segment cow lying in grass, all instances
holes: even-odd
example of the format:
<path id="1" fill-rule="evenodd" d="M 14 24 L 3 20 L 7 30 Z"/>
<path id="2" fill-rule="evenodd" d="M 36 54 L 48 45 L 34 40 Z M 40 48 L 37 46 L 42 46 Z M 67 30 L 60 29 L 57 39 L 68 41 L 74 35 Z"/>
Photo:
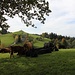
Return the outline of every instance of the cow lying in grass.
<path id="1" fill-rule="evenodd" d="M 10 48 L 1 48 L 0 51 L 0 53 L 10 53 Z"/>
<path id="2" fill-rule="evenodd" d="M 55 46 L 57 45 L 55 45 L 51 42 L 46 43 L 44 44 L 44 48 L 47 48 L 48 50 L 48 47 L 51 52 L 54 51 L 58 51 L 58 48 Z"/>
<path id="3" fill-rule="evenodd" d="M 25 53 L 26 56 L 35 57 L 39 56 L 38 55 L 37 51 L 35 50 L 31 42 L 26 42 L 23 47 L 24 47 Z"/>
<path id="4" fill-rule="evenodd" d="M 26 42 L 23 47 L 24 47 L 25 53 L 26 56 L 30 56 L 31 51 L 33 47 L 31 42 Z"/>

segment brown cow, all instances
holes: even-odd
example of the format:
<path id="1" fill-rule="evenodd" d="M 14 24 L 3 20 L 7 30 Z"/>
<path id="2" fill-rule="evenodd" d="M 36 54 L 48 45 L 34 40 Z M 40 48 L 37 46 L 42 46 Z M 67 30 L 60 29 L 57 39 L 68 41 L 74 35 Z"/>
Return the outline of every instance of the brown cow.
<path id="1" fill-rule="evenodd" d="M 1 50 L 0 48 L 0 53 L 10 53 L 10 48 L 2 48 Z"/>
<path id="2" fill-rule="evenodd" d="M 13 57 L 13 53 L 18 53 L 19 56 L 23 54 L 24 52 L 24 47 L 20 46 L 10 46 L 11 50 L 10 51 L 10 58 Z"/>
<path id="3" fill-rule="evenodd" d="M 13 57 L 13 53 L 16 52 L 19 54 L 17 55 L 26 55 L 30 54 L 30 50 L 32 49 L 32 43 L 30 42 L 26 42 L 23 47 L 21 46 L 10 46 L 11 49 L 10 54 L 10 58 Z"/>
<path id="4" fill-rule="evenodd" d="M 23 47 L 25 47 L 23 48 L 27 51 L 32 49 L 32 43 L 30 42 L 26 42 Z"/>
<path id="5" fill-rule="evenodd" d="M 26 42 L 23 47 L 24 47 L 26 57 L 27 56 L 31 56 L 32 47 L 33 47 L 31 42 Z"/>

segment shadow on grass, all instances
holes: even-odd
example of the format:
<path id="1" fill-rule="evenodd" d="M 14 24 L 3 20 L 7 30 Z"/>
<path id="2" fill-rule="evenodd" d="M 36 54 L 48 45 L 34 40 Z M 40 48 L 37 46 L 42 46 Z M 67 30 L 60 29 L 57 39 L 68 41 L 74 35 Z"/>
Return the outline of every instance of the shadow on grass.
<path id="1" fill-rule="evenodd" d="M 32 59 L 29 57 L 16 57 L 12 58 L 11 59 L 9 58 L 0 58 L 0 75 L 36 75 L 40 72 L 37 71 L 37 69 L 36 58 L 32 58 Z M 35 61 L 32 61 L 33 60 Z M 36 73 L 37 73 L 37 74 L 36 74 Z"/>
<path id="2" fill-rule="evenodd" d="M 0 75 L 42 75 L 43 74 L 43 75 L 48 75 L 49 74 L 50 75 L 50 72 L 49 72 L 50 71 L 49 68 L 47 68 L 47 66 L 48 64 L 46 64 L 45 60 L 42 61 L 40 56 L 36 58 L 30 58 L 30 57 L 18 57 L 16 56 L 16 57 L 10 59 L 10 58 L 6 57 L 6 58 L 0 58 Z M 50 67 L 48 66 L 48 67 Z M 44 59 L 44 58 L 43 58 Z"/>
<path id="3" fill-rule="evenodd" d="M 10 59 L 8 56 L 4 57 L 2 57 L 4 56 L 0 57 L 0 75 L 74 75 L 75 73 L 75 51 L 58 51 L 60 52 L 55 52 L 48 54 L 40 55 L 36 58 L 25 57 L 21 57 L 15 56 L 15 57 Z"/>

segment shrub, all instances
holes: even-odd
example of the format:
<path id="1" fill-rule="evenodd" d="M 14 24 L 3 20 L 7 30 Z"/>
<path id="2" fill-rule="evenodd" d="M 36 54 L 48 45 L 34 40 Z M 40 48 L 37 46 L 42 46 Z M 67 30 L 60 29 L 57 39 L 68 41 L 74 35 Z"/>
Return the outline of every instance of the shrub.
<path id="1" fill-rule="evenodd" d="M 43 38 L 41 37 L 37 37 L 36 40 L 41 41 L 43 41 Z"/>
<path id="2" fill-rule="evenodd" d="M 31 36 L 29 36 L 28 39 L 30 42 L 33 41 L 34 38 Z"/>
<path id="3" fill-rule="evenodd" d="M 17 43 L 21 43 L 22 42 L 21 37 L 21 35 L 16 35 L 15 37 L 15 41 L 16 45 Z"/>

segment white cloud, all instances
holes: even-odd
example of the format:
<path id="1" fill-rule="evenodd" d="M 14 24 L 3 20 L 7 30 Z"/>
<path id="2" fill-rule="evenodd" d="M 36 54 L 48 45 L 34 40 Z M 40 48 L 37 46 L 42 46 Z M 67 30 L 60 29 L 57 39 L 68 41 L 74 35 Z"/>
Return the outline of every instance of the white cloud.
<path id="1" fill-rule="evenodd" d="M 57 33 L 58 34 L 71 36 L 75 36 L 74 31 L 75 33 L 75 28 L 74 30 L 75 26 L 74 23 L 75 25 L 75 8 L 74 10 L 75 4 L 75 0 L 50 0 L 50 4 L 52 12 L 50 15 L 50 16 L 46 22 L 46 26 L 45 24 L 44 27 L 43 26 L 42 31 L 53 32 Z"/>
<path id="2" fill-rule="evenodd" d="M 45 25 L 43 25 L 39 22 L 35 22 L 34 20 L 35 26 L 36 24 L 38 28 L 37 29 L 30 27 L 26 27 L 24 23 L 22 22 L 21 21 L 18 17 L 16 17 L 13 19 L 9 19 L 8 24 L 9 22 L 10 27 L 11 26 L 9 30 L 12 31 L 24 30 L 25 31 L 31 33 L 36 33 L 49 32 L 47 33 L 53 32 L 58 34 L 71 36 L 75 36 L 75 32 L 74 34 L 75 30 L 74 27 L 75 29 L 75 0 L 46 0 L 49 1 L 50 5 L 50 9 L 52 10 L 52 14 L 51 12 L 49 17 L 47 17 L 46 23 L 45 21 Z"/>

